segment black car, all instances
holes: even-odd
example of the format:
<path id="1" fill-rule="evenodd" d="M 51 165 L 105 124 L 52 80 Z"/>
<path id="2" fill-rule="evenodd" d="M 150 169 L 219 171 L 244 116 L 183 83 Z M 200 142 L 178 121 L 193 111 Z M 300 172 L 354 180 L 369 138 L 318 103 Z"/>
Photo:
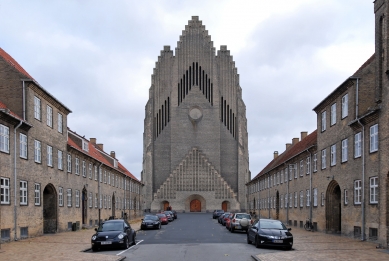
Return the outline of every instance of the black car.
<path id="1" fill-rule="evenodd" d="M 216 219 L 217 218 L 224 213 L 224 210 L 214 210 L 213 215 L 213 219 Z"/>
<path id="2" fill-rule="evenodd" d="M 169 222 L 174 221 L 174 216 L 172 212 L 170 211 L 165 211 L 161 213 L 164 213 L 168 218 L 168 220 Z"/>
<path id="3" fill-rule="evenodd" d="M 126 249 L 131 245 L 135 245 L 136 234 L 135 230 L 131 228 L 130 224 L 126 220 L 120 219 L 113 220 L 108 220 L 101 223 L 99 227 L 95 229 L 96 233 L 92 236 L 91 241 L 92 250 L 96 251 L 100 248 L 111 248 L 120 247 Z"/>
<path id="4" fill-rule="evenodd" d="M 177 212 L 175 210 L 171 210 L 169 211 L 173 213 L 173 218 L 176 219 L 177 219 Z"/>
<path id="5" fill-rule="evenodd" d="M 156 229 L 161 229 L 161 222 L 158 216 L 156 215 L 145 215 L 143 219 L 142 218 L 141 229 L 143 230 L 151 228 Z"/>
<path id="6" fill-rule="evenodd" d="M 260 219 L 255 221 L 255 222 L 249 229 L 247 233 L 247 243 L 250 244 L 254 241 L 255 246 L 258 248 L 262 246 L 272 246 L 281 247 L 289 250 L 292 249 L 293 243 L 293 236 L 290 232 L 291 228 L 287 228 L 282 222 L 278 220 L 266 219 Z"/>

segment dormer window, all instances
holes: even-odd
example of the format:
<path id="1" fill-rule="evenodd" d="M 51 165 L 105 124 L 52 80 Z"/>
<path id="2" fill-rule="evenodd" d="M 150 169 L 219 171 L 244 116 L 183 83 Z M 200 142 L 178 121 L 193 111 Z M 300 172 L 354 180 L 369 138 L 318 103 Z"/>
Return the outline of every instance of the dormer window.
<path id="1" fill-rule="evenodd" d="M 114 160 L 114 167 L 117 168 L 118 166 L 118 162 L 115 158 Z"/>
<path id="2" fill-rule="evenodd" d="M 84 140 L 82 140 L 82 148 L 83 150 L 88 152 L 89 150 L 88 142 L 87 142 Z"/>

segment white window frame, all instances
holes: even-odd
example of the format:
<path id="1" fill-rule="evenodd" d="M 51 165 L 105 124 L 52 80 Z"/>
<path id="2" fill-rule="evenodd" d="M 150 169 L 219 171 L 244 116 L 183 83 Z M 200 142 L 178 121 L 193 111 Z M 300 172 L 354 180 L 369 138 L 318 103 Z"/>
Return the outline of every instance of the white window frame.
<path id="1" fill-rule="evenodd" d="M 342 159 L 342 163 L 347 162 L 348 160 L 348 139 L 343 139 L 341 145 L 342 143 L 342 153 L 341 157 Z"/>
<path id="2" fill-rule="evenodd" d="M 58 200 L 58 202 L 59 206 L 63 206 L 63 188 L 61 187 L 59 187 Z"/>
<path id="3" fill-rule="evenodd" d="M 94 170 L 95 174 L 94 176 L 96 177 L 94 177 L 96 182 L 98 178 L 97 169 L 97 165 L 95 165 L 95 172 Z"/>
<path id="4" fill-rule="evenodd" d="M 34 161 L 37 163 L 41 163 L 41 142 L 37 140 L 34 140 Z"/>
<path id="5" fill-rule="evenodd" d="M 27 135 L 26 135 L 22 133 L 19 134 L 20 148 L 20 157 L 26 159 L 27 159 L 28 153 L 28 148 L 27 150 L 28 142 Z"/>
<path id="6" fill-rule="evenodd" d="M 370 177 L 369 181 L 370 187 L 370 204 L 378 204 L 378 177 L 376 176 L 374 177 Z"/>
<path id="7" fill-rule="evenodd" d="M 304 173 L 304 160 L 301 160 L 300 163 L 300 177 L 302 177 Z"/>
<path id="8" fill-rule="evenodd" d="M 361 136 L 362 138 L 362 134 L 363 133 L 359 132 L 355 134 L 354 139 L 354 158 L 356 158 L 361 157 L 362 151 L 362 141 Z"/>
<path id="9" fill-rule="evenodd" d="M 289 207 L 288 206 L 288 195 L 286 192 L 285 197 L 285 208 Z"/>
<path id="10" fill-rule="evenodd" d="M 310 206 L 310 202 L 311 198 L 310 191 L 308 188 L 306 191 L 306 196 L 307 200 L 306 205 L 308 208 Z"/>
<path id="11" fill-rule="evenodd" d="M 336 144 L 332 144 L 330 150 L 331 150 L 330 161 L 330 166 L 335 166 L 336 164 Z"/>
<path id="12" fill-rule="evenodd" d="M 41 118 L 41 101 L 38 97 L 34 96 L 34 115 L 35 119 L 39 120 L 40 122 Z"/>
<path id="13" fill-rule="evenodd" d="M 58 113 L 57 129 L 59 133 L 63 133 L 63 115 L 60 113 Z"/>
<path id="14" fill-rule="evenodd" d="M 1 204 L 10 204 L 10 180 L 9 178 L 1 177 L 0 180 L 0 188 Z"/>
<path id="15" fill-rule="evenodd" d="M 336 103 L 335 103 L 331 105 L 331 114 L 330 125 L 332 126 L 336 124 Z"/>
<path id="16" fill-rule="evenodd" d="M 40 185 L 39 183 L 35 183 L 34 194 L 35 201 L 35 205 L 38 206 L 41 204 L 40 189 Z"/>
<path id="17" fill-rule="evenodd" d="M 326 169 L 326 149 L 323 149 L 321 152 L 322 156 L 321 154 L 321 169 Z"/>
<path id="18" fill-rule="evenodd" d="M 95 196 L 95 208 L 99 207 L 98 206 L 98 193 L 96 193 Z"/>
<path id="19" fill-rule="evenodd" d="M 104 171 L 104 182 L 106 185 L 107 181 L 107 173 L 105 169 Z"/>
<path id="20" fill-rule="evenodd" d="M 309 175 L 311 171 L 311 157 L 307 157 L 306 160 L 306 174 Z"/>
<path id="21" fill-rule="evenodd" d="M 93 193 L 91 192 L 89 192 L 89 208 L 92 208 L 93 206 Z"/>
<path id="22" fill-rule="evenodd" d="M 324 206 L 325 201 L 324 192 L 322 192 L 321 195 L 321 206 Z"/>
<path id="23" fill-rule="evenodd" d="M 47 116 L 46 114 L 47 118 L 46 116 L 47 120 L 47 126 L 51 127 L 52 129 L 53 125 L 53 108 L 51 106 L 47 105 Z"/>
<path id="24" fill-rule="evenodd" d="M 102 179 L 102 170 L 100 166 L 99 171 L 99 180 L 101 184 L 103 180 Z"/>
<path id="25" fill-rule="evenodd" d="M 293 195 L 291 191 L 289 194 L 289 199 L 290 205 L 289 203 L 289 208 L 292 208 L 293 206 Z"/>
<path id="26" fill-rule="evenodd" d="M 343 119 L 348 116 L 348 94 L 345 94 L 342 98 L 342 110 L 341 114 L 342 118 Z"/>
<path id="27" fill-rule="evenodd" d="M 85 177 L 86 177 L 86 163 L 84 159 L 82 162 L 82 176 Z"/>
<path id="28" fill-rule="evenodd" d="M 111 182 L 111 174 L 112 173 L 108 172 L 108 183 L 110 186 Z"/>
<path id="29" fill-rule="evenodd" d="M 362 189 L 361 184 L 361 180 L 355 180 L 354 183 L 354 204 L 356 205 L 360 205 L 361 203 L 361 191 Z"/>
<path id="30" fill-rule="evenodd" d="M 75 157 L 75 174 L 78 175 L 80 174 L 79 169 L 79 158 L 77 157 Z"/>
<path id="31" fill-rule="evenodd" d="M 344 191 L 344 204 L 347 205 L 348 205 L 348 191 L 346 188 Z"/>
<path id="32" fill-rule="evenodd" d="M 318 203 L 318 195 L 317 195 L 318 193 L 317 188 L 313 188 L 313 206 L 316 207 L 317 207 Z"/>
<path id="33" fill-rule="evenodd" d="M 303 207 L 304 205 L 304 193 L 301 189 L 300 194 L 300 207 Z"/>
<path id="34" fill-rule="evenodd" d="M 298 191 L 294 192 L 294 207 L 297 208 L 298 206 L 298 192 L 296 192 Z"/>
<path id="35" fill-rule="evenodd" d="M 313 156 L 313 172 L 317 172 L 317 154 L 316 152 Z"/>
<path id="36" fill-rule="evenodd" d="M 67 191 L 67 206 L 70 207 L 72 206 L 72 189 L 68 188 Z"/>
<path id="37" fill-rule="evenodd" d="M 370 127 L 370 152 L 373 152 L 378 151 L 378 124 L 376 124 Z"/>
<path id="38" fill-rule="evenodd" d="M 321 132 L 324 132 L 326 129 L 326 111 L 323 111 L 321 114 Z"/>
<path id="39" fill-rule="evenodd" d="M 103 204 L 102 200 L 102 196 L 100 193 L 99 200 L 99 209 L 102 209 L 102 202 Z"/>
<path id="40" fill-rule="evenodd" d="M 82 141 L 82 149 L 87 152 L 89 151 L 89 145 L 87 141 L 83 140 Z"/>
<path id="41" fill-rule="evenodd" d="M 71 154 L 67 154 L 67 172 L 70 173 L 72 172 L 72 159 Z"/>
<path id="42" fill-rule="evenodd" d="M 280 179 L 280 184 L 283 184 L 284 176 L 284 172 L 285 171 L 281 170 L 281 172 L 280 176 L 281 174 Z"/>
<path id="43" fill-rule="evenodd" d="M 51 167 L 53 166 L 53 150 L 52 146 L 47 145 L 47 165 Z"/>
<path id="44" fill-rule="evenodd" d="M 58 150 L 58 168 L 59 170 L 63 170 L 63 152 L 60 150 Z"/>
<path id="45" fill-rule="evenodd" d="M 79 190 L 75 190 L 75 198 L 76 196 L 75 201 L 76 201 L 75 203 L 75 207 L 79 208 L 80 206 L 80 192 Z"/>
<path id="46" fill-rule="evenodd" d="M 89 179 L 92 179 L 93 174 L 92 176 L 92 170 L 93 168 L 92 163 L 89 163 Z"/>
<path id="47" fill-rule="evenodd" d="M 9 131 L 9 127 L 8 127 L 4 125 L 0 124 L 0 151 L 4 152 L 9 153 L 9 142 L 10 136 Z"/>
<path id="48" fill-rule="evenodd" d="M 27 181 L 20 180 L 22 181 L 19 182 L 20 196 L 20 205 L 27 205 L 28 201 L 28 185 Z"/>
<path id="49" fill-rule="evenodd" d="M 288 174 L 289 176 L 288 172 L 288 168 L 285 168 L 284 174 L 285 176 L 285 181 L 284 179 L 285 183 L 287 183 L 288 179 Z"/>

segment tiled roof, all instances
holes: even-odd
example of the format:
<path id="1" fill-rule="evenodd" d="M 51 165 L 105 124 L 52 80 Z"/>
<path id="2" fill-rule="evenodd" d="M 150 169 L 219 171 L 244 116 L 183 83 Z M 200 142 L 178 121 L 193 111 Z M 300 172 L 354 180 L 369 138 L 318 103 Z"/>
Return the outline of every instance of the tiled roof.
<path id="1" fill-rule="evenodd" d="M 1 48 L 0 49 L 0 57 L 1 57 L 12 66 L 17 70 L 28 78 L 34 79 L 33 78 L 33 77 L 26 72 L 23 67 L 19 65 L 19 63 L 15 60 L 7 53 Z"/>
<path id="2" fill-rule="evenodd" d="M 8 109 L 6 105 L 0 101 L 0 109 L 4 109 L 9 110 L 9 112 L 9 114 L 16 118 L 20 120 L 24 120 L 22 118 L 17 115 L 17 114 L 13 112 Z"/>
<path id="3" fill-rule="evenodd" d="M 295 145 L 291 145 L 285 152 L 279 155 L 270 162 L 260 173 L 255 176 L 252 180 L 254 180 L 267 173 L 273 169 L 282 165 L 286 162 L 294 157 L 295 157 L 309 148 L 317 144 L 317 129 L 310 134 L 308 135 L 302 140 L 296 144 Z"/>

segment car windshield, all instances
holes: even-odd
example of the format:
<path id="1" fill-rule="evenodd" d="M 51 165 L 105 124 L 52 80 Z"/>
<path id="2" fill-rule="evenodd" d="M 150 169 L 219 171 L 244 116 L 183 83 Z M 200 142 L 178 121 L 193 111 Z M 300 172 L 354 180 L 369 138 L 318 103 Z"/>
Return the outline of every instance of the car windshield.
<path id="1" fill-rule="evenodd" d="M 250 215 L 248 214 L 236 214 L 236 218 L 239 219 L 244 219 L 242 218 L 251 219 Z"/>
<path id="2" fill-rule="evenodd" d="M 159 220 L 158 216 L 146 216 L 145 215 L 144 220 Z"/>
<path id="3" fill-rule="evenodd" d="M 157 214 L 158 217 L 162 217 L 162 218 L 167 216 L 164 214 Z"/>
<path id="4" fill-rule="evenodd" d="M 262 220 L 259 222 L 260 228 L 265 229 L 271 229 L 286 230 L 286 228 L 284 224 L 282 222 L 278 221 L 264 221 Z"/>
<path id="5" fill-rule="evenodd" d="M 121 222 L 109 222 L 105 223 L 102 223 L 98 229 L 98 232 L 115 231 L 123 231 L 123 223 Z"/>

